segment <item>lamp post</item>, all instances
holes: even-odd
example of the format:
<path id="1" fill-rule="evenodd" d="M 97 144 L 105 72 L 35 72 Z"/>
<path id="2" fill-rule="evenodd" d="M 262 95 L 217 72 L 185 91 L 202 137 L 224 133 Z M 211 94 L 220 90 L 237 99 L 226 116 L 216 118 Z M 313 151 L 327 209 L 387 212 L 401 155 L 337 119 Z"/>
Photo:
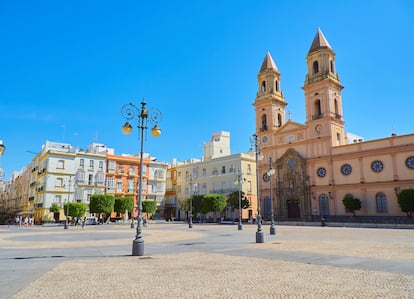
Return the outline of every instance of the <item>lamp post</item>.
<path id="1" fill-rule="evenodd" d="M 192 188 L 193 189 L 192 181 L 192 177 L 190 174 L 190 203 L 189 220 L 189 228 L 192 228 L 193 224 L 192 219 L 192 198 L 193 192 Z"/>
<path id="2" fill-rule="evenodd" d="M 257 198 L 257 206 L 258 204 L 257 211 L 257 224 L 256 239 L 256 243 L 264 243 L 264 233 L 262 229 L 261 218 L 262 220 L 261 213 L 261 204 L 259 188 L 259 171 L 258 164 L 259 156 L 257 134 L 253 134 L 253 140 L 255 151 L 256 174 L 256 178 Z"/>
<path id="3" fill-rule="evenodd" d="M 238 195 L 239 213 L 239 217 L 238 230 L 243 230 L 242 219 L 242 213 L 241 196 L 241 192 L 242 192 L 241 188 L 243 181 L 244 183 L 244 178 L 242 177 L 242 173 L 240 169 L 237 174 L 237 178 L 236 179 L 235 184 L 238 184 Z"/>
<path id="4" fill-rule="evenodd" d="M 269 157 L 269 170 L 267 173 L 268 177 L 269 175 L 270 188 L 270 192 L 271 210 L 271 222 L 270 231 L 270 235 L 274 235 L 276 234 L 276 230 L 274 220 L 274 211 L 273 207 L 272 188 L 272 175 L 276 174 L 275 173 L 275 171 L 272 166 L 272 159 L 273 158 Z"/>
<path id="5" fill-rule="evenodd" d="M 137 202 L 138 208 L 136 236 L 133 241 L 132 254 L 134 256 L 140 256 L 144 255 L 144 241 L 142 237 L 142 187 L 143 165 L 144 143 L 144 134 L 148 124 L 154 123 L 154 126 L 151 131 L 153 136 L 157 137 L 161 135 L 161 130 L 157 124 L 161 120 L 162 116 L 161 112 L 155 108 L 147 109 L 145 100 L 142 100 L 140 108 L 131 103 L 122 106 L 121 111 L 121 115 L 126 119 L 126 123 L 122 126 L 122 132 L 129 135 L 132 131 L 132 126 L 130 122 L 133 118 L 138 122 L 137 128 L 139 129 L 140 147 L 139 177 L 138 196 Z"/>
<path id="6" fill-rule="evenodd" d="M 64 229 L 68 229 L 68 224 L 69 210 L 70 194 L 70 190 L 72 179 L 71 175 L 69 178 L 68 191 L 68 196 L 66 208 L 66 218 L 64 226 Z"/>

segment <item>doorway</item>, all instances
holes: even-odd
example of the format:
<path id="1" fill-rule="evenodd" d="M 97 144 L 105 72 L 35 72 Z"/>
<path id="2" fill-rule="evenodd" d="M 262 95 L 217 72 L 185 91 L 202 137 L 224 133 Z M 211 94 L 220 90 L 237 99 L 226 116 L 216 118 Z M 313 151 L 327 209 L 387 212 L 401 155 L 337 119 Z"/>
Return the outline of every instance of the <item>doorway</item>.
<path id="1" fill-rule="evenodd" d="M 295 199 L 293 200 L 287 200 L 288 216 L 288 218 L 296 218 L 296 219 L 300 218 L 299 200 Z"/>

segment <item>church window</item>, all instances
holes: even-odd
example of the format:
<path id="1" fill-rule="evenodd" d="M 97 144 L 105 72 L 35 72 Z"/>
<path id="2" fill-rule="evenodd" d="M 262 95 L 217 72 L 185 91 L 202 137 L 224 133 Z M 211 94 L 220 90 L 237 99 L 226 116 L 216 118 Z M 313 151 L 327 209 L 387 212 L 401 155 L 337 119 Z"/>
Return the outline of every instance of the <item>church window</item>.
<path id="1" fill-rule="evenodd" d="M 278 113 L 278 127 L 281 127 L 282 125 L 282 117 L 280 113 Z"/>
<path id="2" fill-rule="evenodd" d="M 334 64 L 332 60 L 330 60 L 330 71 L 333 73 L 335 73 L 334 68 Z"/>
<path id="3" fill-rule="evenodd" d="M 266 114 L 264 114 L 261 119 L 262 121 L 262 126 L 261 131 L 266 131 L 267 129 L 267 118 Z"/>
<path id="4" fill-rule="evenodd" d="M 376 196 L 376 202 L 377 212 L 380 213 L 387 213 L 387 204 L 386 195 L 383 193 L 377 193 Z"/>
<path id="5" fill-rule="evenodd" d="M 266 90 L 266 83 L 267 82 L 263 81 L 261 87 L 261 91 L 263 94 Z"/>
<path id="6" fill-rule="evenodd" d="M 341 137 L 340 133 L 337 133 L 337 141 L 340 142 L 340 137 Z"/>
<path id="7" fill-rule="evenodd" d="M 313 64 L 313 73 L 315 74 L 319 72 L 319 68 L 318 61 L 314 61 Z"/>
<path id="8" fill-rule="evenodd" d="M 314 119 L 317 119 L 322 118 L 321 106 L 321 102 L 320 99 L 317 99 L 314 103 L 314 108 L 315 114 Z"/>
<path id="9" fill-rule="evenodd" d="M 337 99 L 334 99 L 334 104 L 335 114 L 338 115 L 339 115 L 338 107 L 338 103 Z"/>
<path id="10" fill-rule="evenodd" d="M 277 80 L 275 82 L 275 90 L 278 91 L 279 91 L 279 84 Z"/>
<path id="11" fill-rule="evenodd" d="M 321 194 L 319 197 L 319 205 L 320 215 L 323 216 L 328 216 L 329 214 L 329 203 L 328 196 L 325 194 Z"/>

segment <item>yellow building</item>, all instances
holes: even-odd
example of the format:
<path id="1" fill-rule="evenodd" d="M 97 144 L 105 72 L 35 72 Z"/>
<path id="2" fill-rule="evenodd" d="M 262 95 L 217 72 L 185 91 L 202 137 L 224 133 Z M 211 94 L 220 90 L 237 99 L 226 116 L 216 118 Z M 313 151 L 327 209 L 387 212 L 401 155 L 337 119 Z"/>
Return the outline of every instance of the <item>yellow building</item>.
<path id="1" fill-rule="evenodd" d="M 307 55 L 307 72 L 303 88 L 305 99 L 306 121 L 303 125 L 286 118 L 286 108 L 287 104 L 280 87 L 280 73 L 271 55 L 267 53 L 258 75 L 258 91 L 254 104 L 256 116 L 256 131 L 260 149 L 265 158 L 259 162 L 259 187 L 262 200 L 262 209 L 265 220 L 270 214 L 270 180 L 272 180 L 272 196 L 274 200 L 275 214 L 278 219 L 296 219 L 309 220 L 323 216 L 333 219 L 341 220 L 352 214 L 345 211 L 342 201 L 346 194 L 361 199 L 362 207 L 356 214 L 367 220 L 385 220 L 389 217 L 406 216 L 401 211 L 397 202 L 397 195 L 400 189 L 414 188 L 414 134 L 390 137 L 366 142 L 345 132 L 341 91 L 343 90 L 335 65 L 335 54 L 322 32 L 318 29 Z M 270 157 L 272 167 L 277 171 L 270 178 L 266 174 L 270 167 Z"/>
<path id="2" fill-rule="evenodd" d="M 186 199 L 190 198 L 194 195 L 218 194 L 227 195 L 240 189 L 245 195 L 250 203 L 250 207 L 242 210 L 242 220 L 255 219 L 257 215 L 256 176 L 255 156 L 246 153 L 230 154 L 230 132 L 222 131 L 213 134 L 210 141 L 204 144 L 204 155 L 202 159 L 190 159 L 183 162 L 173 162 L 170 168 L 171 177 L 167 178 L 167 184 L 174 188 L 174 192 L 170 192 L 170 202 L 172 207 L 173 197 L 175 201 L 176 214 L 175 218 L 183 220 L 188 216 L 182 204 Z M 225 213 L 219 213 L 217 217 L 222 217 L 228 219 L 237 219 L 239 214 L 238 208 L 231 212 L 231 209 L 226 209 Z M 236 184 L 239 172 L 243 180 L 241 185 Z M 205 221 L 209 221 L 210 215 L 206 215 Z M 202 215 L 193 215 L 195 219 Z"/>

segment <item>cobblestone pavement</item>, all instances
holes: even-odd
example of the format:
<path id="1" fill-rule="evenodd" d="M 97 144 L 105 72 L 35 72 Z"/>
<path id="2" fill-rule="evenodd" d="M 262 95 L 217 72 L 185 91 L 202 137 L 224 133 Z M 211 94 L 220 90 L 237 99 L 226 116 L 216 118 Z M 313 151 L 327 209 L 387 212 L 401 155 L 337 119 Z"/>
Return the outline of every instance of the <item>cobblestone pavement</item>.
<path id="1" fill-rule="evenodd" d="M 24 282 L 16 291 L 5 297 L 0 294 L 0 298 L 127 298 L 163 298 L 277 298 L 414 298 L 414 230 L 278 226 L 276 236 L 269 236 L 269 226 L 264 226 L 265 244 L 255 244 L 256 225 L 244 225 L 243 231 L 237 231 L 237 225 L 195 225 L 190 230 L 186 224 L 150 224 L 144 229 L 145 255 L 140 257 L 130 256 L 134 231 L 123 225 L 89 226 L 84 231 L 75 227 L 65 230 L 61 228 L 0 228 L 0 254 L 4 249 L 5 263 L 13 265 L 17 262 L 11 257 L 41 257 L 48 261 L 59 251 L 61 256 L 31 281 Z M 33 268 L 38 264 L 30 264 L 31 259 L 27 259 L 28 267 Z"/>

